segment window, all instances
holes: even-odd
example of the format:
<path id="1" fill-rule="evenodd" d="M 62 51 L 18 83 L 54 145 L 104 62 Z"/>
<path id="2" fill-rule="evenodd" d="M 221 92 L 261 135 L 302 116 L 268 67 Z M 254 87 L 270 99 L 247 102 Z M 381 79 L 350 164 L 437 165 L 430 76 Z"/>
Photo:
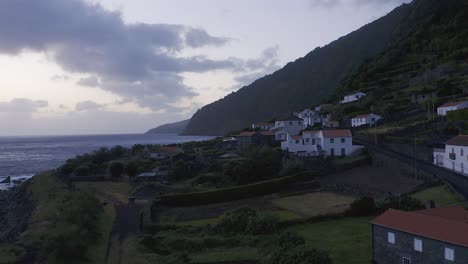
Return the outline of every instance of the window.
<path id="1" fill-rule="evenodd" d="M 308 138 L 306 138 L 306 142 L 309 142 L 310 139 Z"/>
<path id="2" fill-rule="evenodd" d="M 388 232 L 388 242 L 392 244 L 395 244 L 395 234 L 391 232 Z"/>
<path id="3" fill-rule="evenodd" d="M 464 150 L 462 147 L 460 150 L 460 156 L 464 156 Z"/>
<path id="4" fill-rule="evenodd" d="M 346 154 L 345 148 L 341 148 L 341 155 L 343 156 L 347 155 Z"/>
<path id="5" fill-rule="evenodd" d="M 299 140 L 296 140 L 296 144 L 299 144 Z"/>
<path id="6" fill-rule="evenodd" d="M 455 257 L 455 254 L 453 249 L 449 248 L 445 248 L 445 260 L 452 261 L 454 261 Z"/>
<path id="7" fill-rule="evenodd" d="M 418 239 L 414 239 L 414 250 L 419 252 L 423 252 L 423 249 L 422 240 Z"/>
<path id="8" fill-rule="evenodd" d="M 345 138 L 341 138 L 341 143 L 345 143 Z"/>
<path id="9" fill-rule="evenodd" d="M 411 264 L 411 259 L 404 257 L 403 256 L 402 264 Z"/>
<path id="10" fill-rule="evenodd" d="M 298 125 L 302 125 L 302 122 L 298 122 Z"/>
<path id="11" fill-rule="evenodd" d="M 330 140 L 330 144 L 331 142 L 333 145 L 334 141 L 334 138 L 331 138 Z"/>
<path id="12" fill-rule="evenodd" d="M 330 148 L 332 149 L 330 150 L 331 156 L 334 156 L 335 152 L 334 154 L 334 148 Z"/>
<path id="13" fill-rule="evenodd" d="M 315 145 L 316 143 L 315 139 L 316 138 L 312 139 L 312 145 Z"/>
<path id="14" fill-rule="evenodd" d="M 293 122 L 289 122 L 289 123 L 292 127 L 293 123 Z"/>

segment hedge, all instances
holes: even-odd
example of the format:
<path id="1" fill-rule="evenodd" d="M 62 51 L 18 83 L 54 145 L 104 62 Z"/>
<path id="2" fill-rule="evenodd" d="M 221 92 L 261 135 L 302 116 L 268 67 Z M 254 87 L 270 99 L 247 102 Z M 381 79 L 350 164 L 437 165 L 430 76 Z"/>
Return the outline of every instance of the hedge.
<path id="1" fill-rule="evenodd" d="M 468 119 L 468 109 L 460 109 L 462 110 L 451 111 L 447 112 L 446 118 L 450 121 L 467 121 Z"/>
<path id="2" fill-rule="evenodd" d="M 294 181 L 304 179 L 310 179 L 318 177 L 319 173 L 317 172 L 305 172 L 272 180 L 260 182 L 252 184 L 204 192 L 186 193 L 181 194 L 163 195 L 159 197 L 159 203 L 163 205 L 172 206 L 189 206 L 214 203 L 225 202 L 274 193 L 279 191 L 288 184 Z"/>

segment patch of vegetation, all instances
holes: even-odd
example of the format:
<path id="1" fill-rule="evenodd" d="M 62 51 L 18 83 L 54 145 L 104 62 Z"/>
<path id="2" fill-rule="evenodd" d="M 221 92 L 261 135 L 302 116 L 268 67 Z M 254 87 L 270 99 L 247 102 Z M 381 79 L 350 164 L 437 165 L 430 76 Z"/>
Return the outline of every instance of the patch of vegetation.
<path id="1" fill-rule="evenodd" d="M 356 264 L 369 263 L 371 259 L 371 233 L 370 224 L 371 218 L 363 217 L 365 218 L 347 218 L 317 222 L 299 225 L 288 228 L 288 231 L 299 234 L 305 238 L 305 249 L 315 249 L 327 251 L 332 259 L 333 263 L 339 263 Z"/>
<path id="2" fill-rule="evenodd" d="M 441 207 L 461 204 L 463 203 L 448 187 L 444 185 L 435 186 L 415 193 L 411 196 L 425 203 L 427 203 L 432 200 L 437 207 Z"/>

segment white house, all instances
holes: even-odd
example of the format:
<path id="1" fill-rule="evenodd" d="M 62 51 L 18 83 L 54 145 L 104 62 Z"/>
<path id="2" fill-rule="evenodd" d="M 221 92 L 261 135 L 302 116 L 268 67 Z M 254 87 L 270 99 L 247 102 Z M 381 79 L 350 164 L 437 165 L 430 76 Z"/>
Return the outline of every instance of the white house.
<path id="1" fill-rule="evenodd" d="M 252 129 L 259 129 L 263 131 L 268 131 L 272 129 L 275 125 L 275 123 L 253 123 L 252 125 Z"/>
<path id="2" fill-rule="evenodd" d="M 318 131 L 304 131 L 303 135 L 295 136 L 287 135 L 287 140 L 282 142 L 281 145 L 282 150 L 301 156 L 317 156 L 322 154 L 326 156 L 346 156 L 351 154 L 363 147 L 352 145 L 352 133 L 348 130 L 320 130 Z"/>
<path id="3" fill-rule="evenodd" d="M 446 116 L 447 112 L 452 111 L 468 108 L 468 101 L 459 101 L 457 102 L 453 102 L 447 103 L 437 108 L 437 114 L 440 116 Z"/>
<path id="4" fill-rule="evenodd" d="M 322 125 L 323 127 L 334 128 L 338 128 L 339 126 L 339 121 L 332 121 L 326 120 L 324 121 L 323 121 Z"/>
<path id="5" fill-rule="evenodd" d="M 445 143 L 445 149 L 434 149 L 434 164 L 448 169 L 463 175 L 468 176 L 468 135 L 460 135 L 451 139 Z"/>
<path id="6" fill-rule="evenodd" d="M 298 113 L 295 113 L 295 117 L 296 116 L 302 119 L 313 116 L 314 114 L 315 116 L 315 112 L 309 109 L 306 109 Z"/>
<path id="7" fill-rule="evenodd" d="M 283 141 L 287 139 L 287 134 L 292 135 L 297 135 L 303 130 L 304 120 L 298 117 L 292 116 L 287 118 L 281 119 L 275 122 L 275 127 L 270 131 L 275 134 L 275 140 L 279 141 Z"/>
<path id="8" fill-rule="evenodd" d="M 371 113 L 372 114 L 359 115 L 353 118 L 352 117 L 351 123 L 352 127 L 357 127 L 365 125 L 371 125 L 369 126 L 375 125 L 378 120 L 382 119 L 382 117 Z"/>
<path id="9" fill-rule="evenodd" d="M 368 94 L 366 94 L 362 92 L 358 92 L 356 93 L 344 96 L 344 99 L 339 103 L 344 104 L 352 102 L 359 100 L 367 95 Z"/>

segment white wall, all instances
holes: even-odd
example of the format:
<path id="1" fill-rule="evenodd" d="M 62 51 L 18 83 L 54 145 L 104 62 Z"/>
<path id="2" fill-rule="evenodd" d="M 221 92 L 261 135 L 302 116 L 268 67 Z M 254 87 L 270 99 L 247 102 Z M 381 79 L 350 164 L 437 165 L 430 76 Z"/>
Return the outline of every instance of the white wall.
<path id="1" fill-rule="evenodd" d="M 462 146 L 446 145 L 445 149 L 445 153 L 440 153 L 435 152 L 435 163 L 438 161 L 443 163 L 443 167 L 461 174 L 468 176 L 468 146 Z M 450 153 L 455 153 L 455 160 L 450 159 Z"/>
<path id="2" fill-rule="evenodd" d="M 346 155 L 350 155 L 354 149 L 352 146 L 352 138 L 347 137 L 349 138 L 334 138 L 332 139 L 328 138 L 324 138 L 322 147 L 325 152 L 327 156 L 332 154 L 332 148 L 334 151 L 334 155 L 337 156 L 341 156 L 342 154 L 342 149 L 344 149 L 345 156 Z M 344 142 L 342 142 L 342 139 L 344 139 Z"/>

